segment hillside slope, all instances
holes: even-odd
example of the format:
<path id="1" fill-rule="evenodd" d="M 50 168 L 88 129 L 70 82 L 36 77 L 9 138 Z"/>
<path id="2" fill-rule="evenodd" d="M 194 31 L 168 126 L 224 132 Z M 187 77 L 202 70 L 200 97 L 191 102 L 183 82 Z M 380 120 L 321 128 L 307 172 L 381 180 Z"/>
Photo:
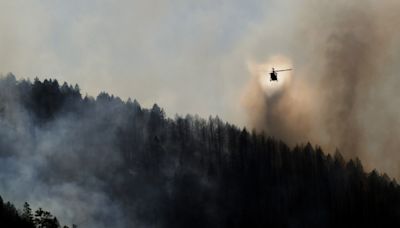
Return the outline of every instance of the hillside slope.
<path id="1" fill-rule="evenodd" d="M 18 201 L 23 197 L 35 199 L 32 203 L 51 202 L 49 209 L 55 213 L 63 223 L 75 223 L 80 227 L 334 227 L 346 225 L 375 226 L 389 224 L 400 225 L 400 189 L 396 182 L 377 172 L 366 173 L 358 159 L 345 162 L 338 151 L 334 156 L 324 154 L 321 148 L 307 144 L 291 148 L 272 137 L 238 128 L 233 125 L 211 117 L 207 120 L 194 116 L 166 118 L 163 110 L 156 104 L 150 109 L 142 108 L 136 100 L 124 102 L 119 98 L 102 93 L 95 98 L 81 96 L 78 86 L 73 87 L 65 83 L 60 86 L 56 80 L 17 81 L 13 75 L 0 79 L 0 178 L 0 193 Z"/>

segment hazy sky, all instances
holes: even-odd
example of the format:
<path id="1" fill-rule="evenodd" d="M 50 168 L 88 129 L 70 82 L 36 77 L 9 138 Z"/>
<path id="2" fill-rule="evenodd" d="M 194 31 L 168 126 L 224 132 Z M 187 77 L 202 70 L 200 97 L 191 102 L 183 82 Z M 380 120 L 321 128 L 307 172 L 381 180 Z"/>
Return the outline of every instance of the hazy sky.
<path id="1" fill-rule="evenodd" d="M 262 0 L 256 1 L 246 0 L 120 0 L 79 0 L 0 0 L 0 74 L 12 72 L 19 78 L 56 78 L 60 83 L 66 82 L 80 85 L 83 95 L 88 94 L 95 97 L 102 90 L 123 98 L 136 98 L 144 107 L 150 107 L 154 102 L 165 108 L 169 118 L 177 114 L 197 114 L 206 118 L 210 115 L 218 115 L 224 120 L 243 126 L 255 127 L 292 145 L 309 141 L 322 146 L 324 151 L 333 152 L 337 148 L 348 158 L 359 157 L 368 171 L 375 168 L 400 180 L 400 143 L 398 139 L 400 134 L 400 82 L 398 73 L 400 69 L 400 0 Z M 260 80 L 272 66 L 295 68 L 278 83 Z M 52 141 L 65 143 L 63 136 L 57 140 L 51 140 L 44 134 L 43 142 Z M 16 159 L 15 167 L 31 164 L 30 160 L 21 163 Z M 30 153 L 29 144 L 17 144 Z M 59 151 L 49 149 L 51 153 Z M 51 136 L 59 137 L 60 133 Z"/>
<path id="2" fill-rule="evenodd" d="M 0 0 L 0 73 L 13 72 L 18 78 L 57 78 L 60 82 L 79 83 L 83 92 L 95 97 L 100 91 L 106 91 L 124 99 L 135 98 L 144 106 L 149 107 L 155 102 L 164 107 L 171 118 L 176 113 L 183 115 L 189 113 L 203 116 L 218 115 L 223 119 L 237 124 L 258 128 L 291 144 L 309 141 L 327 148 L 339 148 L 346 157 L 360 157 L 368 169 L 377 168 L 396 177 L 400 176 L 399 154 L 400 108 L 399 73 L 400 32 L 397 28 L 400 22 L 399 10 L 400 4 L 399 0 L 335 0 L 296 0 L 224 1 L 212 0 L 196 1 L 180 0 L 104 1 L 57 1 L 53 0 L 33 1 L 12 1 Z M 290 83 L 276 95 L 265 97 L 265 90 L 257 77 L 262 77 L 272 65 L 285 68 L 288 64 L 296 70 L 288 77 Z M 271 92 L 275 85 L 266 88 Z"/>
<path id="3" fill-rule="evenodd" d="M 244 85 L 249 80 L 248 61 L 263 61 L 273 54 L 285 52 L 285 45 L 277 46 L 270 37 L 275 37 L 282 44 L 286 37 L 278 37 L 289 29 L 285 24 L 291 12 L 280 10 L 274 1 L 207 1 L 162 0 L 142 1 L 131 0 L 127 1 L 55 1 L 51 0 L 35 1 L 16 1 L 0 0 L 0 29 L 1 33 L 0 52 L 0 73 L 12 72 L 19 78 L 56 78 L 61 82 L 66 81 L 72 84 L 78 83 L 81 87 L 83 94 L 87 93 L 93 97 L 103 90 L 125 99 L 129 97 L 138 99 L 141 104 L 148 107 L 156 102 L 165 109 L 171 118 L 174 114 L 197 113 L 204 117 L 216 115 L 240 125 L 245 123 L 244 113 L 239 101 Z M 278 24 L 283 27 L 276 30 Z"/>

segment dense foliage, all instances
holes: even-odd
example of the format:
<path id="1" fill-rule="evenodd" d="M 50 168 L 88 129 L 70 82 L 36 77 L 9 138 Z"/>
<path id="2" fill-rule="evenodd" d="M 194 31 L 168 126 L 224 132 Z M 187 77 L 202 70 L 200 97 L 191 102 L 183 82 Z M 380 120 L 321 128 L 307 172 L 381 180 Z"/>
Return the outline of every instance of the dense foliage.
<path id="1" fill-rule="evenodd" d="M 338 152 L 333 156 L 324 154 L 320 148 L 307 144 L 291 148 L 272 137 L 238 128 L 215 117 L 207 120 L 194 116 L 166 118 L 163 110 L 156 104 L 150 109 L 142 108 L 136 100 L 124 102 L 117 97 L 102 93 L 95 99 L 87 96 L 82 98 L 78 86 L 73 87 L 65 83 L 61 86 L 54 80 L 17 81 L 11 75 L 1 80 L 2 86 L 15 92 L 17 101 L 39 128 L 45 128 L 62 118 L 77 120 L 83 119 L 88 120 L 95 118 L 99 121 L 94 130 L 89 131 L 83 126 L 73 126 L 89 132 L 109 132 L 113 147 L 111 155 L 98 148 L 98 135 L 85 134 L 85 146 L 76 160 L 91 158 L 85 167 L 71 168 L 60 161 L 66 158 L 58 156 L 56 152 L 48 157 L 50 173 L 43 178 L 52 183 L 65 177 L 70 181 L 80 175 L 89 172 L 104 183 L 101 188 L 122 209 L 126 227 L 138 226 L 183 227 L 336 227 L 345 225 L 370 226 L 400 225 L 400 189 L 395 181 L 375 171 L 366 174 L 358 158 L 346 162 Z M 10 101 L 3 90 L 0 94 L 2 100 L 1 113 L 6 113 Z M 90 157 L 93 152 L 100 159 L 112 160 L 115 156 L 120 158 L 117 162 L 101 163 Z"/>

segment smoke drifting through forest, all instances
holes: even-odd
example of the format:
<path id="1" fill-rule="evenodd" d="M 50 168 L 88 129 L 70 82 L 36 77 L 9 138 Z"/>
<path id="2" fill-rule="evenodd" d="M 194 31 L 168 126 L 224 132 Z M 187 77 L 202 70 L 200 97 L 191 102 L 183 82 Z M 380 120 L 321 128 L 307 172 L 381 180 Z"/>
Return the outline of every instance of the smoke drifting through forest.
<path id="1" fill-rule="evenodd" d="M 43 86 L 47 85 L 47 91 L 54 91 L 46 98 L 39 98 L 46 108 L 38 112 L 39 119 L 35 117 L 25 107 L 37 108 L 34 103 L 22 101 L 43 96 L 43 91 L 37 87 L 32 90 L 29 82 L 20 83 L 22 90 L 16 89 L 16 81 L 12 75 L 0 82 L 1 111 L 0 150 L 1 181 L 0 185 L 2 197 L 11 199 L 21 206 L 24 201 L 32 203 L 33 207 L 49 208 L 63 220 L 70 224 L 74 223 L 82 227 L 124 227 L 125 220 L 121 215 L 120 207 L 107 195 L 103 189 L 106 184 L 103 180 L 109 178 L 115 171 L 115 166 L 121 163 L 119 153 L 114 144 L 116 123 L 123 120 L 117 118 L 110 120 L 104 120 L 105 116 L 109 116 L 115 107 L 111 106 L 107 109 L 99 107 L 90 117 L 80 119 L 68 112 L 50 124 L 43 124 L 42 119 L 53 118 L 46 113 L 51 113 L 62 105 L 60 101 L 60 93 L 53 93 L 59 89 L 54 84 L 50 85 L 47 80 Z M 79 88 L 74 89 L 64 84 L 62 91 L 72 91 L 70 97 L 64 102 L 70 104 L 80 97 Z M 104 129 L 105 122 L 111 123 L 112 128 Z"/>
<path id="2" fill-rule="evenodd" d="M 292 7 L 298 7 L 292 21 L 294 30 L 292 52 L 287 54 L 292 61 L 295 69 L 291 82 L 269 97 L 259 84 L 253 81 L 261 75 L 253 75 L 252 81 L 244 94 L 244 103 L 249 111 L 252 126 L 294 144 L 307 140 L 321 145 L 332 153 L 336 147 L 347 157 L 359 156 L 368 169 L 375 168 L 400 178 L 399 164 L 400 160 L 398 135 L 400 128 L 398 117 L 400 112 L 398 98 L 400 94 L 398 87 L 400 83 L 397 76 L 400 71 L 398 61 L 399 39 L 400 31 L 395 29 L 400 20 L 400 3 L 396 1 L 302 1 L 302 3 Z M 267 63 L 273 66 L 274 60 Z"/>
<path id="3" fill-rule="evenodd" d="M 381 175 L 377 172 L 365 173 L 359 160 L 345 161 L 338 152 L 333 156 L 323 154 L 322 150 L 309 144 L 291 149 L 283 142 L 223 122 L 217 117 L 206 120 L 195 116 L 166 118 L 163 110 L 156 104 L 150 109 L 143 109 L 137 101 L 123 101 L 106 93 L 99 94 L 96 99 L 81 96 L 78 86 L 72 87 L 65 83 L 61 86 L 54 80 L 17 81 L 13 75 L 0 79 L 0 181 L 1 196 L 19 205 L 28 200 L 34 208 L 46 207 L 65 224 L 76 224 L 80 227 L 297 227 L 341 227 L 350 222 L 364 227 L 399 223 L 400 188 L 386 175 Z M 8 204 L 1 211 L 11 214 L 17 210 Z M 25 213 L 25 222 L 31 221 L 29 213 Z M 17 218 L 19 214 L 15 213 L 6 219 Z M 8 222 L 1 220 L 0 225 Z"/>

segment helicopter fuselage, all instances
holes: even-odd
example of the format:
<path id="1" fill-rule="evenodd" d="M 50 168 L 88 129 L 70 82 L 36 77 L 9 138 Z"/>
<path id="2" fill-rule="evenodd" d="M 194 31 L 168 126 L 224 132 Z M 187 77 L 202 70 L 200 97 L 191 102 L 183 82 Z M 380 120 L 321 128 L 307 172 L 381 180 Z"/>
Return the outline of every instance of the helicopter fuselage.
<path id="1" fill-rule="evenodd" d="M 278 81 L 277 75 L 278 74 L 274 71 L 270 73 L 270 81 Z"/>
<path id="2" fill-rule="evenodd" d="M 273 68 L 272 67 L 272 72 L 270 74 L 270 81 L 278 81 L 278 76 L 277 72 L 289 71 L 293 69 L 276 70 Z"/>

